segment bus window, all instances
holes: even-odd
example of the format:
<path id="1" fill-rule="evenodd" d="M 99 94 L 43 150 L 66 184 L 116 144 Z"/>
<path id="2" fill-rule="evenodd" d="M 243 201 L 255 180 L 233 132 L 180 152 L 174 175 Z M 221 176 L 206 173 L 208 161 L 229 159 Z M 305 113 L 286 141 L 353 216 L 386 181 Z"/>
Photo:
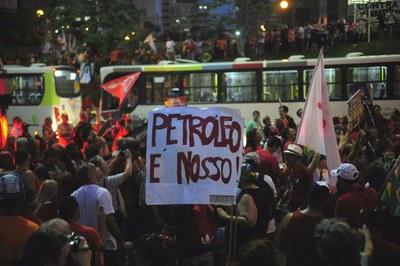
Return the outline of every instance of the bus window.
<path id="1" fill-rule="evenodd" d="M 387 66 L 373 66 L 371 67 L 349 67 L 347 70 L 347 77 L 348 81 L 347 86 L 347 97 L 349 98 L 355 93 L 354 89 L 358 87 L 354 85 L 356 84 L 362 83 L 373 86 L 373 98 L 386 98 L 387 94 Z"/>
<path id="2" fill-rule="evenodd" d="M 224 76 L 224 81 L 226 90 L 226 94 L 225 101 L 228 102 L 253 102 L 257 101 L 256 77 L 256 72 L 226 72 Z"/>
<path id="3" fill-rule="evenodd" d="M 71 70 L 65 69 L 58 69 L 54 71 L 55 82 L 56 84 L 56 92 L 58 96 L 65 97 L 74 97 L 78 96 L 80 92 L 80 88 L 79 79 L 77 73 Z"/>
<path id="4" fill-rule="evenodd" d="M 6 82 L 6 86 L 12 88 L 12 105 L 39 105 L 43 97 L 44 91 L 44 80 L 42 75 L 11 75 L 13 76 L 8 76 Z"/>
<path id="5" fill-rule="evenodd" d="M 280 97 L 284 101 L 291 101 L 299 99 L 298 70 L 283 70 L 279 71 L 263 71 L 263 82 L 262 101 L 278 101 Z"/>
<path id="6" fill-rule="evenodd" d="M 179 78 L 177 74 L 158 74 L 154 75 L 146 75 L 146 104 L 163 104 L 164 100 L 168 95 L 169 91 L 173 88 L 179 88 L 180 86 L 179 82 Z"/>
<path id="7" fill-rule="evenodd" d="M 342 98 L 341 87 L 341 72 L 339 68 L 326 68 L 325 71 L 325 75 L 328 88 L 329 92 L 330 99 L 336 99 L 338 100 Z M 304 70 L 303 81 L 304 85 L 304 99 L 306 99 L 313 73 L 313 69 L 306 69 L 308 70 Z"/>
<path id="8" fill-rule="evenodd" d="M 395 84 L 393 92 L 393 96 L 397 98 L 399 98 L 400 96 L 400 65 L 396 65 L 398 66 L 395 66 L 395 74 L 394 76 L 395 80 Z"/>
<path id="9" fill-rule="evenodd" d="M 184 74 L 183 77 L 182 87 L 186 96 L 188 97 L 188 101 L 192 103 L 211 103 L 216 102 L 217 98 L 217 74 L 213 73 L 191 73 L 189 74 Z"/>

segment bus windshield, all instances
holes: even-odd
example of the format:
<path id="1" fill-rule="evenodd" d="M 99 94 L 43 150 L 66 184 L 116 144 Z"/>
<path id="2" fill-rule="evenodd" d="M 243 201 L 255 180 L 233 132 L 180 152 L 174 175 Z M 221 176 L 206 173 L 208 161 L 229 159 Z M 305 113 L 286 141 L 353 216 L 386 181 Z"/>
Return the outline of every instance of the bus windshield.
<path id="1" fill-rule="evenodd" d="M 77 74 L 75 71 L 68 69 L 56 69 L 54 72 L 55 81 L 56 87 L 56 92 L 58 96 L 63 97 L 76 97 L 80 95 L 80 88 L 79 79 Z"/>

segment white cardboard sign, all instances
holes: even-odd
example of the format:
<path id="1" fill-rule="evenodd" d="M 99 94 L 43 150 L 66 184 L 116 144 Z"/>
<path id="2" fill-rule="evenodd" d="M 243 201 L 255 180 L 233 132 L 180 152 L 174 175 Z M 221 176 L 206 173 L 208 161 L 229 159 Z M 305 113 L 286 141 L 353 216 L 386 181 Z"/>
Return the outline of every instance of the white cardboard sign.
<path id="1" fill-rule="evenodd" d="M 229 205 L 233 203 L 236 195 L 242 160 L 243 119 L 238 110 L 217 107 L 201 109 L 193 107 L 159 108 L 149 113 L 148 120 L 146 167 L 146 204 L 151 205 L 180 204 L 216 204 Z"/>

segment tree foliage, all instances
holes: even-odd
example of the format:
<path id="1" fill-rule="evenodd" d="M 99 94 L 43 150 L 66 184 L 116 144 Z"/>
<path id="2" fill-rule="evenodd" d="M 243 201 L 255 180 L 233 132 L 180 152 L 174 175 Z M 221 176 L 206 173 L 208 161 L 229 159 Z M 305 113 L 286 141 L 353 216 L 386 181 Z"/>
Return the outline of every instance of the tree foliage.
<path id="1" fill-rule="evenodd" d="M 129 0 L 54 0 L 49 2 L 50 13 L 49 17 L 52 33 L 60 34 L 63 32 L 75 36 L 77 41 L 77 48 L 82 49 L 88 46 L 97 51 L 104 53 L 117 48 L 132 48 L 138 43 L 133 41 L 135 37 L 131 32 L 137 33 L 141 17 L 143 11 L 136 9 L 135 5 Z M 130 41 L 125 40 L 125 36 L 129 36 Z"/>

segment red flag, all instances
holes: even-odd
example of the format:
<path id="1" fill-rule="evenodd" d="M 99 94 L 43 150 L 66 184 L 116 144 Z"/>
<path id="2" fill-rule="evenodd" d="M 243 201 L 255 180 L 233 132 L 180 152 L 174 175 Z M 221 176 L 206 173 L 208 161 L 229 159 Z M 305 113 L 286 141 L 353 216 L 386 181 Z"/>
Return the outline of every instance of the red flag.
<path id="1" fill-rule="evenodd" d="M 325 76 L 323 54 L 322 49 L 315 67 L 308 94 L 296 140 L 296 143 L 307 147 L 323 155 L 326 155 L 328 169 L 331 170 L 337 168 L 341 163 L 336 140 L 336 136 L 333 125 L 332 117 L 330 112 L 329 99 L 329 94 Z M 329 183 L 334 186 L 336 185 L 336 180 L 332 180 L 332 176 L 330 180 L 325 180 Z"/>
<path id="2" fill-rule="evenodd" d="M 102 88 L 109 93 L 115 97 L 119 98 L 119 107 L 136 82 L 140 75 L 140 71 L 132 74 L 123 76 L 119 78 L 109 81 L 102 85 Z"/>

